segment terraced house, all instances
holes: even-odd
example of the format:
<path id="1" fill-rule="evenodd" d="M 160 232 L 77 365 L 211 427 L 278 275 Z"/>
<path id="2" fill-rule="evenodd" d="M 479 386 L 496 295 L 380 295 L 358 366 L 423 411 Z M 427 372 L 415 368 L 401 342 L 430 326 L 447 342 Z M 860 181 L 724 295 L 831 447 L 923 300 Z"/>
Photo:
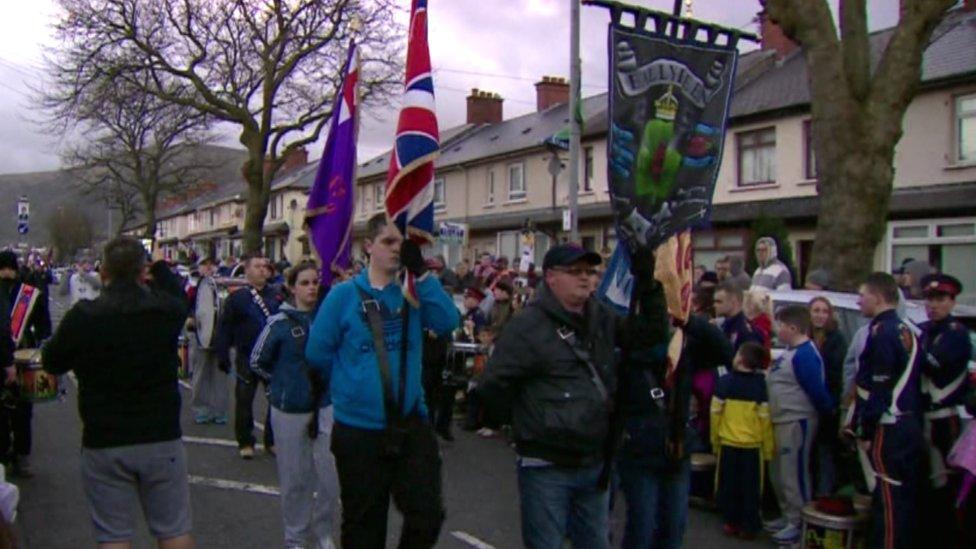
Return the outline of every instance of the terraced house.
<path id="1" fill-rule="evenodd" d="M 896 175 L 886 236 L 875 252 L 875 268 L 889 270 L 906 258 L 922 259 L 960 279 L 968 290 L 961 300 L 976 303 L 976 49 L 976 0 L 968 0 L 952 11 L 936 31 L 924 57 L 922 84 L 904 119 L 904 133 L 896 152 Z M 442 153 L 436 164 L 435 195 L 436 221 L 466 224 L 467 242 L 439 242 L 432 253 L 443 253 L 450 264 L 487 252 L 514 258 L 520 253 L 519 236 L 524 230 L 535 233 L 537 265 L 551 243 L 568 237 L 562 229 L 562 212 L 568 204 L 568 154 L 545 143 L 568 124 L 568 83 L 561 78 L 545 77 L 535 84 L 537 111 L 505 120 L 503 97 L 475 88 L 467 98 L 466 123 L 441 131 Z M 762 46 L 740 57 L 710 227 L 695 232 L 696 262 L 711 266 L 720 255 L 747 255 L 750 222 L 761 214 L 785 220 L 802 280 L 808 267 L 817 217 L 831 215 L 820 211 L 817 195 L 817 162 L 809 140 L 811 118 L 807 68 L 801 50 L 766 20 L 761 26 Z M 221 257 L 239 254 L 239 235 L 243 222 L 243 184 L 234 181 L 161 216 L 159 241 L 168 250 L 214 251 Z M 580 161 L 579 216 L 582 244 L 607 255 L 617 245 L 607 186 L 607 95 L 602 94 L 583 99 L 584 126 Z M 274 183 L 265 231 L 266 254 L 275 259 L 286 257 L 293 262 L 310 253 L 300 222 L 306 196 L 316 168 L 298 154 Z M 368 218 L 382 210 L 382 199 L 389 159 L 389 152 L 359 166 L 356 194 L 356 229 L 361 232 Z M 893 32 L 889 29 L 871 34 L 872 59 L 876 61 Z"/>

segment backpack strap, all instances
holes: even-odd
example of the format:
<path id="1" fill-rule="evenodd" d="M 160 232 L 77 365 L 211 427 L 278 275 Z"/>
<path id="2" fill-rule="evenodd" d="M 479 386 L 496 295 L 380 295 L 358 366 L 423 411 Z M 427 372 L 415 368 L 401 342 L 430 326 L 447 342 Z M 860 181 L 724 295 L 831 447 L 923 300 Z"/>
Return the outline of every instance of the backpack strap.
<path id="1" fill-rule="evenodd" d="M 406 379 L 405 365 L 406 343 L 401 347 L 401 366 L 399 390 L 399 402 L 393 392 L 393 384 L 389 356 L 387 352 L 383 328 L 383 304 L 357 285 L 356 288 L 360 295 L 362 312 L 371 330 L 377 362 L 381 378 L 386 413 L 389 425 L 402 416 L 398 402 L 402 403 L 405 397 Z M 406 324 L 409 307 L 404 307 L 403 318 L 404 324 L 401 338 L 406 338 Z"/>

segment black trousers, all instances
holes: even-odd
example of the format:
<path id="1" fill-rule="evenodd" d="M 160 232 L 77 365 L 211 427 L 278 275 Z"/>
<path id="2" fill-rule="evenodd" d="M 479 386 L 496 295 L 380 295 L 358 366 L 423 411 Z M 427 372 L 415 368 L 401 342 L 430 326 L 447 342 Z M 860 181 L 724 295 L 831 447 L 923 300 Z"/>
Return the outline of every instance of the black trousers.
<path id="1" fill-rule="evenodd" d="M 895 424 L 878 426 L 871 448 L 871 460 L 874 470 L 879 474 L 873 496 L 872 509 L 872 527 L 867 547 L 889 549 L 914 548 L 919 524 L 918 499 L 925 475 L 925 470 L 922 427 L 917 417 L 898 418 Z M 886 481 L 883 477 L 893 480 L 898 483 Z"/>
<path id="2" fill-rule="evenodd" d="M 253 432 L 254 427 L 253 406 L 253 401 L 259 385 L 263 387 L 264 385 L 258 377 L 251 372 L 249 366 L 245 363 L 238 362 L 236 366 L 235 382 L 235 416 L 234 420 L 235 434 L 239 448 L 249 446 L 253 447 L 256 441 Z M 270 404 L 264 419 L 264 433 L 263 442 L 266 448 L 274 446 L 274 438 L 270 418 Z"/>
<path id="3" fill-rule="evenodd" d="M 30 454 L 32 442 L 32 431 L 31 427 L 33 402 L 18 398 L 15 405 L 12 409 L 5 406 L 0 406 L 0 458 L 7 459 L 14 455 L 23 456 Z"/>
<path id="4" fill-rule="evenodd" d="M 762 497 L 762 462 L 759 449 L 741 448 L 722 445 L 719 459 L 716 501 L 723 515 L 725 523 L 736 527 L 749 534 L 759 533 L 762 527 L 760 514 Z"/>
<path id="5" fill-rule="evenodd" d="M 428 410 L 434 418 L 434 423 L 436 431 L 442 433 L 450 433 L 456 400 L 456 393 L 458 388 L 455 384 L 444 382 L 439 388 L 435 404 L 436 410 Z"/>
<path id="6" fill-rule="evenodd" d="M 936 452 L 947 472 L 947 481 L 944 486 L 934 487 L 932 480 L 923 483 L 923 497 L 919 510 L 926 529 L 925 540 L 933 546 L 950 548 L 967 546 L 972 547 L 963 543 L 966 532 L 965 523 L 961 520 L 964 513 L 958 513 L 955 507 L 955 499 L 961 487 L 962 478 L 960 473 L 945 463 L 952 447 L 962 433 L 962 421 L 957 415 L 948 417 L 926 420 L 931 446 L 927 448 L 928 452 Z M 929 479 L 935 471 L 930 471 Z"/>
<path id="7" fill-rule="evenodd" d="M 400 549 L 427 549 L 436 544 L 445 515 L 441 487 L 441 460 L 436 439 L 430 425 L 419 417 L 410 420 L 401 456 L 388 458 L 385 452 L 389 435 L 384 431 L 363 430 L 336 422 L 332 433 L 331 448 L 336 459 L 342 502 L 341 546 L 345 549 L 380 549 L 385 547 L 390 496 L 403 516 L 403 525 L 399 545 Z"/>

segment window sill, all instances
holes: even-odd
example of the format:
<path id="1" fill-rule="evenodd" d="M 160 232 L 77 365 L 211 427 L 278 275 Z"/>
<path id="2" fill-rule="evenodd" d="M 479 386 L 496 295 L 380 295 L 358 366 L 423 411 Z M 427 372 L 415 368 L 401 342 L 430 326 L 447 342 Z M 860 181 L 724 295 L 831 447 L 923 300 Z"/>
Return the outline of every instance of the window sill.
<path id="1" fill-rule="evenodd" d="M 494 208 L 495 204 L 496 203 L 492 202 L 490 203 L 486 203 L 483 205 L 483 209 L 489 209 Z"/>
<path id="2" fill-rule="evenodd" d="M 963 161 L 961 162 L 951 163 L 944 166 L 944 170 L 948 171 L 969 169 L 976 168 L 976 161 Z"/>
<path id="3" fill-rule="evenodd" d="M 505 205 L 523 204 L 528 202 L 527 198 L 523 197 L 524 198 L 520 198 L 510 199 L 502 204 Z"/>
<path id="4" fill-rule="evenodd" d="M 754 191 L 776 189 L 780 188 L 780 185 L 777 183 L 770 183 L 768 184 L 760 184 L 745 186 L 738 186 L 730 189 L 729 192 L 733 193 L 737 193 Z"/>
<path id="5" fill-rule="evenodd" d="M 578 196 L 591 196 L 595 194 L 595 191 L 591 190 L 580 190 L 578 194 Z"/>
<path id="6" fill-rule="evenodd" d="M 799 186 L 813 186 L 817 184 L 818 180 L 816 179 L 805 179 L 800 181 L 796 184 Z"/>

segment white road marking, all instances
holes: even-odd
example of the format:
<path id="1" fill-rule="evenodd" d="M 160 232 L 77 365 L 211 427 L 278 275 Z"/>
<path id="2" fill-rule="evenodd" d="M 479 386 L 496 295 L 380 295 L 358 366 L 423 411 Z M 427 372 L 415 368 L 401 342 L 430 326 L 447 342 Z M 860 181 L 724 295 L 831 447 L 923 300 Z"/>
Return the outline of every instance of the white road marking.
<path id="1" fill-rule="evenodd" d="M 277 487 L 230 480 L 188 475 L 188 482 L 192 484 L 228 490 L 233 490 L 272 496 L 279 496 L 280 492 Z"/>
<path id="2" fill-rule="evenodd" d="M 237 442 L 233 440 L 221 438 L 213 438 L 189 436 L 183 436 L 182 440 L 186 443 L 238 448 Z M 254 449 L 263 450 L 263 444 L 257 443 Z"/>
<path id="3" fill-rule="evenodd" d="M 454 531 L 450 534 L 457 539 L 477 549 L 495 549 L 493 546 L 483 541 L 472 535 L 462 531 Z"/>

